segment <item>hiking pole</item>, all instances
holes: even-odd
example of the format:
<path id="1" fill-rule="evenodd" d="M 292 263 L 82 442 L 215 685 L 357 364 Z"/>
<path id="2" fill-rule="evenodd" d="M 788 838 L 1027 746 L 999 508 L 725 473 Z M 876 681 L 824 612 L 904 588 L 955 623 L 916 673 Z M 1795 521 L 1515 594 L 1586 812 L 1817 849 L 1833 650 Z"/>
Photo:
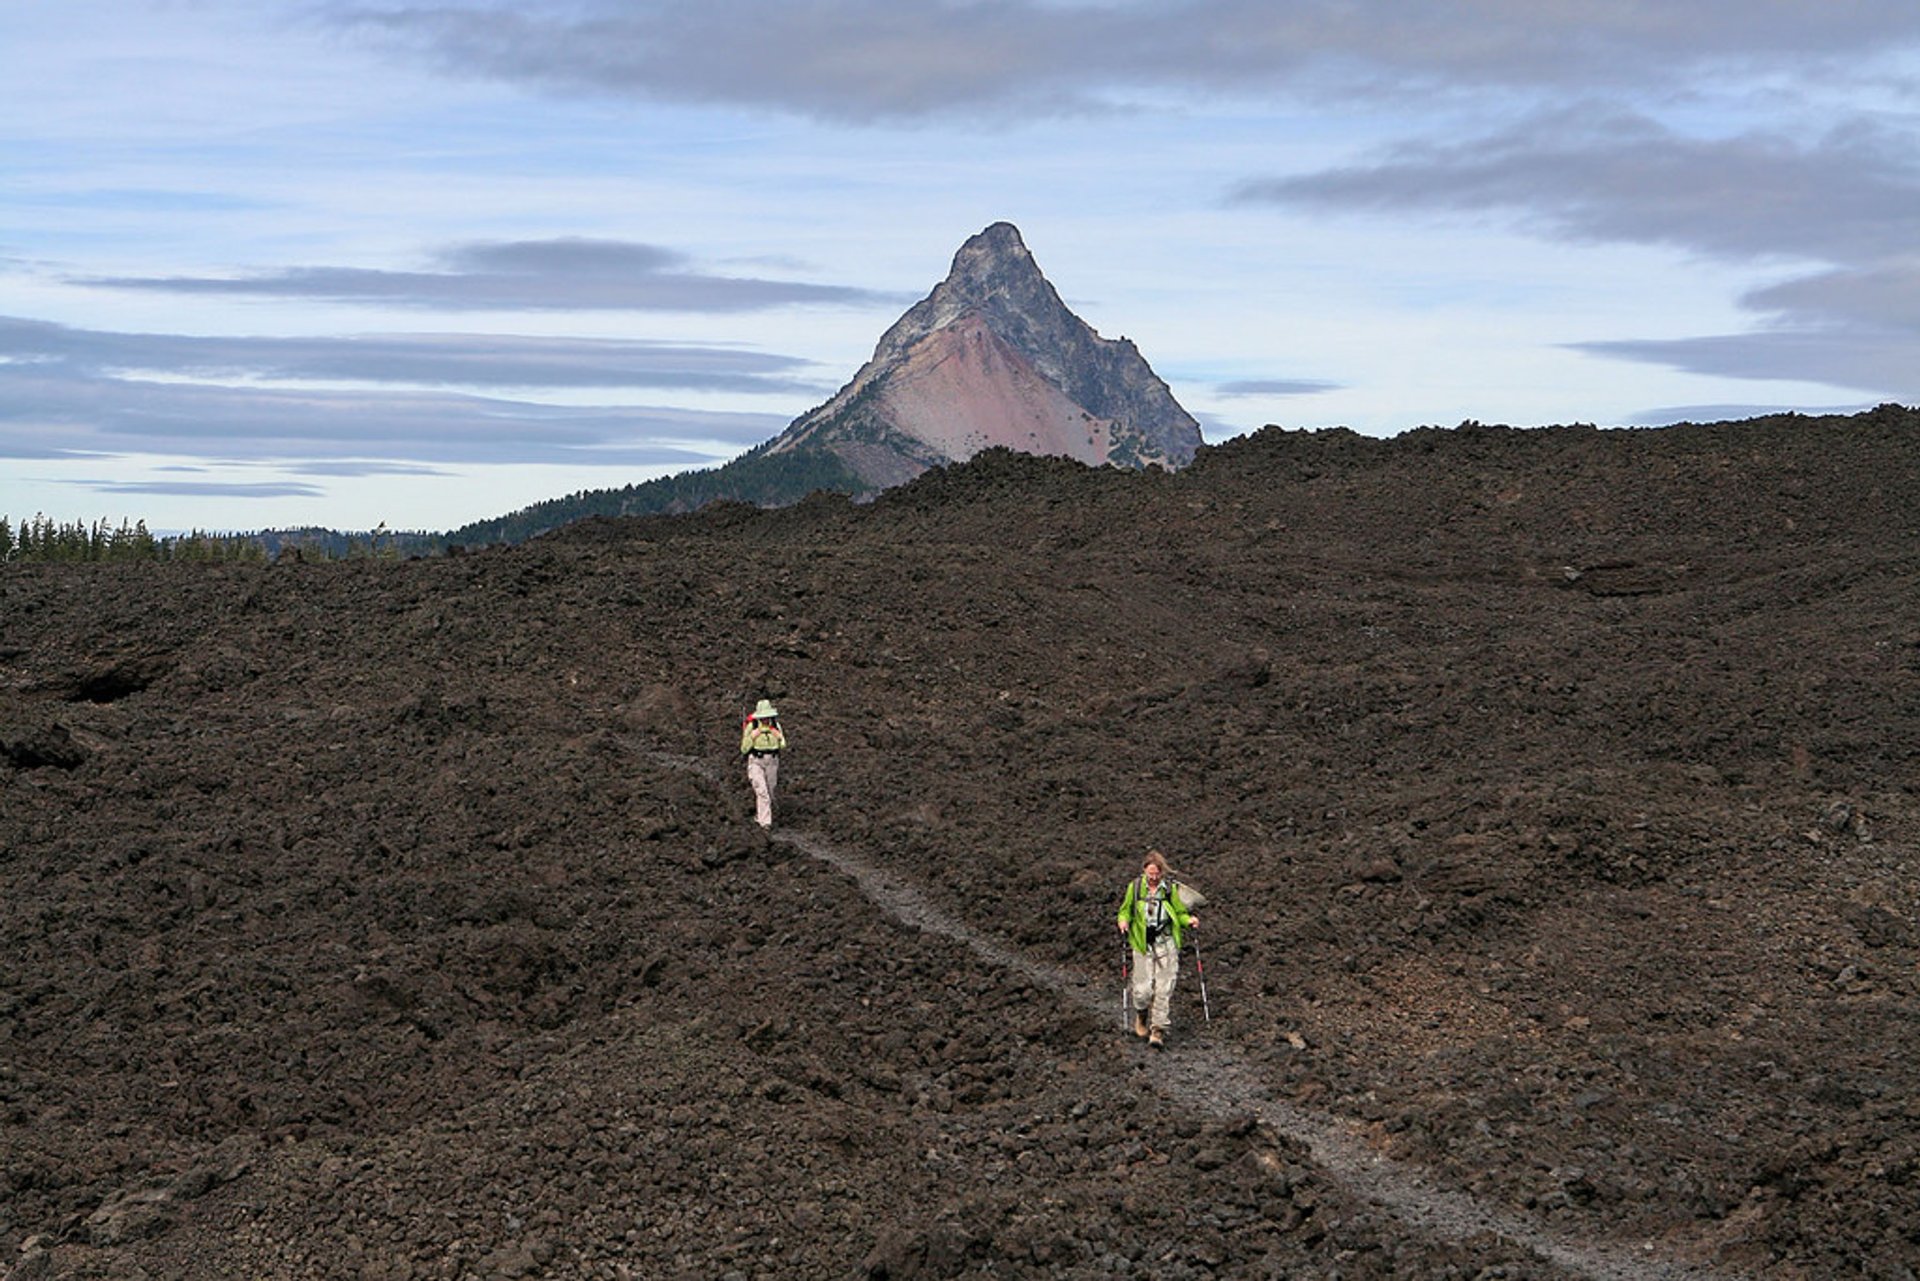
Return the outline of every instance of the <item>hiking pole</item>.
<path id="1" fill-rule="evenodd" d="M 1130 960 L 1131 956 L 1130 943 L 1123 939 L 1122 964 L 1122 1032 L 1131 1030 Z"/>
<path id="2" fill-rule="evenodd" d="M 1193 939 L 1193 948 L 1199 980 L 1203 998 L 1203 1011 L 1206 1022 L 1210 1023 L 1210 1007 L 1204 975 L 1204 968 L 1196 935 Z"/>

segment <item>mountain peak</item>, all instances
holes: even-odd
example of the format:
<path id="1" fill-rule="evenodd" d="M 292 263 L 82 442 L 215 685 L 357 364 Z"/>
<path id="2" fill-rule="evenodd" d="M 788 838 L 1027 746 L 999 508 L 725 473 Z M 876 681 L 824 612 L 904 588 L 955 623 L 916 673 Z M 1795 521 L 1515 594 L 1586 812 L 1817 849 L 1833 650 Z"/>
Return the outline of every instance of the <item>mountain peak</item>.
<path id="1" fill-rule="evenodd" d="M 1002 220 L 969 238 L 955 254 L 948 275 L 921 305 L 902 318 L 902 326 L 911 321 L 936 327 L 950 322 L 968 308 L 983 309 L 1003 322 L 1044 321 L 1056 325 L 1064 316 L 1079 324 L 1048 282 L 1015 226 Z"/>
<path id="2" fill-rule="evenodd" d="M 987 252 L 1000 253 L 1015 252 L 1025 255 L 1030 254 L 1016 225 L 1003 219 L 993 223 L 964 242 L 955 259 L 973 252 Z"/>
<path id="3" fill-rule="evenodd" d="M 948 281 L 975 280 L 1011 269 L 1024 269 L 1039 275 L 1039 269 L 1016 226 L 1010 222 L 1000 221 L 993 224 L 968 239 L 955 254 L 948 277 Z"/>
<path id="4" fill-rule="evenodd" d="M 1129 341 L 1102 339 L 1066 306 L 1040 269 L 1014 224 L 999 220 L 970 238 L 956 252 L 948 276 L 882 335 L 873 357 L 833 399 L 799 419 L 767 448 L 770 454 L 823 447 L 878 489 L 901 482 L 928 468 L 966 459 L 991 445 L 1070 457 L 1092 464 L 1180 466 L 1191 460 L 1201 440 L 1198 426 Z"/>

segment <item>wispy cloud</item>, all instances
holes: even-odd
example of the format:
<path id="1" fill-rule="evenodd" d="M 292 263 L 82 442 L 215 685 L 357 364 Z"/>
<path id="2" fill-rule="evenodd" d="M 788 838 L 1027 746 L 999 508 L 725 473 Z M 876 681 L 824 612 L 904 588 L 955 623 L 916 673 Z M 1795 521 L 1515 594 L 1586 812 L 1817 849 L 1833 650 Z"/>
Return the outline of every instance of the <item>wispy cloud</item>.
<path id="1" fill-rule="evenodd" d="M 1713 259 L 1833 263 L 1834 267 L 1746 293 L 1739 303 L 1766 321 L 1753 332 L 1672 340 L 1616 340 L 1577 344 L 1578 350 L 1719 376 L 1817 382 L 1905 397 L 1920 397 L 1920 268 L 1914 259 L 1913 210 L 1920 207 L 1920 169 L 1909 138 L 1873 121 L 1855 120 L 1804 143 L 1780 133 L 1751 132 L 1712 138 L 1687 136 L 1638 114 L 1589 110 L 1536 117 L 1515 129 L 1467 142 L 1405 143 L 1371 162 L 1300 175 L 1245 182 L 1233 193 L 1236 201 L 1382 214 L 1435 213 L 1510 217 L 1544 238 L 1571 242 L 1655 245 Z"/>
<path id="2" fill-rule="evenodd" d="M 242 379 L 271 382 L 336 382 L 459 387 L 519 387 L 553 389 L 661 388 L 754 394 L 818 394 L 832 389 L 819 380 L 801 376 L 810 363 L 798 358 L 737 348 L 637 341 L 474 334 L 379 334 L 331 337 L 236 337 L 125 333 L 79 329 L 31 320 L 0 317 L 0 361 L 110 377 L 141 375 L 207 380 Z"/>
<path id="3" fill-rule="evenodd" d="M 850 287 L 713 274 L 688 269 L 686 257 L 656 246 L 578 237 L 547 240 L 483 243 L 455 247 L 436 255 L 437 270 L 402 271 L 335 266 L 302 266 L 232 276 L 86 277 L 73 283 L 121 289 L 369 303 L 443 310 L 610 310 L 736 313 L 804 305 L 869 306 L 903 301 L 895 296 Z"/>
<path id="4" fill-rule="evenodd" d="M 1649 408 L 1629 416 L 1626 421 L 1634 425 L 1652 427 L 1673 425 L 1684 422 L 1706 423 L 1730 421 L 1786 413 L 1845 415 L 1859 412 L 1873 407 L 1866 403 L 1819 407 L 1794 404 L 1743 403 L 1700 404 Z"/>
<path id="5" fill-rule="evenodd" d="M 1910 403 L 1920 403 L 1920 342 L 1912 332 L 1877 331 L 1850 326 L 1825 329 L 1763 329 L 1748 333 L 1659 340 L 1627 339 L 1577 344 L 1578 349 L 1612 357 L 1651 363 L 1699 374 L 1757 380 L 1806 381 L 1859 390 Z"/>
<path id="6" fill-rule="evenodd" d="M 734 450 L 766 439 L 785 425 L 785 418 L 762 414 L 711 412 L 645 405 L 583 409 L 447 393 L 295 392 L 113 380 L 77 386 L 0 367 L 0 458 L 39 459 L 188 454 L 212 459 L 311 462 L 317 459 L 363 459 L 465 464 L 569 463 L 596 466 L 705 465 Z"/>
<path id="7" fill-rule="evenodd" d="M 1292 396 L 1319 394 L 1340 389 L 1340 384 L 1322 381 L 1278 379 L 1233 380 L 1215 386 L 1216 394 L 1228 397 Z"/>
<path id="8" fill-rule="evenodd" d="M 416 464 L 377 462 L 356 460 L 348 462 L 309 462 L 292 465 L 286 469 L 296 474 L 326 477 L 343 477 L 362 478 L 374 476 L 440 476 L 450 474 L 446 469 Z"/>
<path id="9" fill-rule="evenodd" d="M 1912 212 L 1920 198 L 1920 164 L 1915 163 L 1911 139 L 1862 120 L 1806 144 L 1779 133 L 1748 132 L 1726 137 L 1690 137 L 1640 114 L 1589 106 L 1534 116 L 1518 128 L 1466 141 L 1408 142 L 1369 162 L 1304 174 L 1242 182 L 1232 194 L 1240 202 L 1381 213 L 1438 212 L 1512 216 L 1543 236 L 1579 242 L 1654 244 L 1726 258 L 1793 257 L 1855 262 L 1908 252 L 1914 245 Z"/>
<path id="10" fill-rule="evenodd" d="M 1874 327 L 1887 330 L 1889 337 L 1904 336 L 1909 342 L 1920 341 L 1920 257 L 1893 258 L 1868 268 L 1845 268 L 1811 275 L 1747 293 L 1742 304 L 1759 312 L 1776 314 L 1784 324 Z M 1910 252 L 1920 255 L 1920 241 L 1914 242 Z"/>
<path id="11" fill-rule="evenodd" d="M 504 4 L 341 5 L 334 22 L 414 51 L 450 71 L 578 93 L 761 107 L 842 123 L 910 122 L 954 114 L 1028 115 L 1081 112 L 1144 92 L 1307 92 L 1351 96 L 1484 89 L 1667 83 L 1677 67 L 1764 68 L 1786 60 L 1866 57 L 1920 37 L 1920 15 L 1907 6 L 1845 0 L 1819 6 L 1746 0 L 1617 0 L 1582 6 L 1578 17 L 1535 0 L 1465 0 L 1443 6 L 1410 6 L 1399 0 L 1275 5 L 1269 0 L 1201 0 L 1151 4 L 1017 0 L 822 0 L 799 6 L 780 0 L 712 0 L 697 6 L 664 0 L 582 0 L 536 12 Z"/>
<path id="12" fill-rule="evenodd" d="M 1096 36 L 1124 14 L 1085 13 L 997 0 L 976 3 L 899 4 L 875 0 L 831 0 L 803 5 L 747 0 L 714 0 L 700 5 L 584 3 L 540 12 L 496 5 L 342 6 L 334 21 L 422 54 L 447 71 L 536 85 L 547 90 L 669 101 L 763 107 L 841 123 L 925 118 L 957 111 L 1009 115 L 1022 110 L 1084 110 L 1088 104 L 1084 73 L 1056 58 L 1077 29 Z"/>
<path id="13" fill-rule="evenodd" d="M 139 495 L 210 499 L 271 499 L 320 497 L 325 492 L 317 486 L 283 482 L 198 482 L 161 480 L 132 482 L 87 482 L 81 487 L 105 495 Z"/>
<path id="14" fill-rule="evenodd" d="M 576 407 L 418 387 L 424 375 L 471 383 L 532 383 L 551 388 L 645 385 L 786 389 L 787 379 L 759 380 L 754 368 L 768 359 L 722 349 L 633 347 L 639 371 L 623 374 L 612 355 L 630 345 L 524 339 L 210 339 L 81 331 L 39 322 L 0 320 L 0 458 L 62 459 L 140 454 L 288 461 L 362 475 L 433 464 L 580 462 L 595 465 L 702 465 L 714 461 L 715 446 L 742 447 L 764 440 L 785 424 L 779 415 L 640 405 Z M 467 377 L 468 359 L 454 350 L 466 342 L 502 349 L 496 378 Z M 378 384 L 368 389 L 274 387 L 270 380 L 325 377 Z M 772 357 L 771 369 L 789 369 L 790 362 Z M 196 381 L 214 375 L 237 381 Z"/>

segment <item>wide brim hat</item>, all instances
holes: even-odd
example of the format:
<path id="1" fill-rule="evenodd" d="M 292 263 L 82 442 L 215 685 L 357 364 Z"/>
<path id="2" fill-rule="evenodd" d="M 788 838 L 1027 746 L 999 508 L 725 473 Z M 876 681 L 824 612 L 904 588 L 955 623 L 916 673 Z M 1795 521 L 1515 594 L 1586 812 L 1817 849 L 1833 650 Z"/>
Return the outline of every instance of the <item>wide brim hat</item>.
<path id="1" fill-rule="evenodd" d="M 778 715 L 778 711 L 772 702 L 766 699 L 760 699 L 757 704 L 752 715 L 753 719 L 761 720 L 776 719 Z"/>

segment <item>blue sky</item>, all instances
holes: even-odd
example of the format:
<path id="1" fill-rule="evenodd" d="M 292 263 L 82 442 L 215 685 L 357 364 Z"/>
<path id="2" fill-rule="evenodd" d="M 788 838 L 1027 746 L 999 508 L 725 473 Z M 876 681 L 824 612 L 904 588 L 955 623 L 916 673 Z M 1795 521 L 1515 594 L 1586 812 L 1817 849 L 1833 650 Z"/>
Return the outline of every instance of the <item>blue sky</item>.
<path id="1" fill-rule="evenodd" d="M 1639 424 L 1920 401 L 1920 12 L 1912 0 L 1454 0 L 950 0 L 550 0 L 487 4 L 464 0 L 0 0 L 0 515 L 233 530 L 303 525 L 445 529 L 555 496 L 717 463 L 774 434 L 847 381 L 894 318 L 940 280 L 960 242 L 998 219 L 1013 222 L 1066 302 L 1105 337 L 1131 337 L 1214 443 L 1268 423 L 1384 434 L 1460 422 Z"/>

